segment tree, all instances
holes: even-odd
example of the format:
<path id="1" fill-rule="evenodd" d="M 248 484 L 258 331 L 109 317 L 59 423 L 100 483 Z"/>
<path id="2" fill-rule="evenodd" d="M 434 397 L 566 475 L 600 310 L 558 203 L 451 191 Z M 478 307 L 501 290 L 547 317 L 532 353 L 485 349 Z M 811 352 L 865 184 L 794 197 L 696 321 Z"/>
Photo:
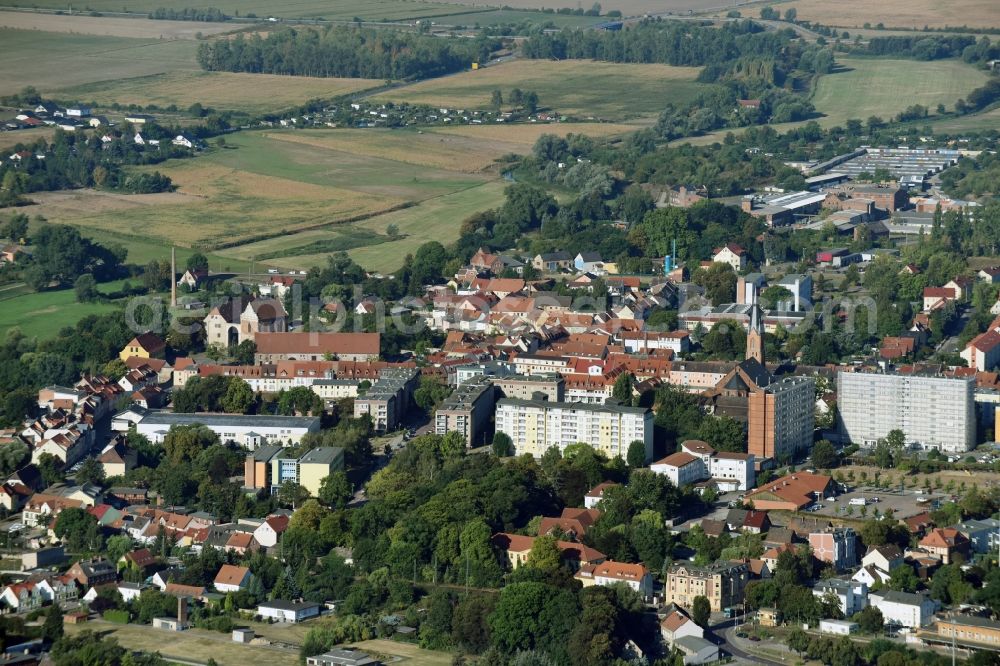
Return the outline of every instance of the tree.
<path id="1" fill-rule="evenodd" d="M 42 638 L 50 643 L 54 643 L 64 635 L 63 615 L 59 603 L 54 603 L 46 610 L 45 617 L 41 632 Z"/>
<path id="2" fill-rule="evenodd" d="M 101 537 L 96 518 L 84 509 L 72 507 L 62 510 L 56 519 L 54 530 L 55 535 L 66 543 L 72 551 L 80 551 L 85 549 L 98 550 L 101 546 Z"/>
<path id="3" fill-rule="evenodd" d="M 177 465 L 195 460 L 202 451 L 212 445 L 219 443 L 218 435 L 206 427 L 199 424 L 171 426 L 163 442 L 163 447 L 166 459 Z"/>
<path id="4" fill-rule="evenodd" d="M 125 535 L 115 535 L 108 538 L 105 547 L 104 551 L 110 561 L 117 562 L 128 552 L 133 548 L 132 539 Z"/>
<path id="5" fill-rule="evenodd" d="M 810 639 L 809 635 L 800 627 L 796 626 L 791 630 L 787 636 L 786 642 L 791 649 L 797 652 L 800 656 L 808 650 Z"/>
<path id="6" fill-rule="evenodd" d="M 92 274 L 84 273 L 78 277 L 74 283 L 74 292 L 77 301 L 82 303 L 95 301 L 99 297 L 99 293 L 96 287 L 96 282 Z"/>
<path id="7" fill-rule="evenodd" d="M 354 488 L 348 479 L 345 472 L 338 470 L 324 478 L 321 482 L 318 496 L 321 501 L 328 506 L 334 509 L 344 509 L 354 496 Z"/>
<path id="8" fill-rule="evenodd" d="M 95 458 L 86 458 L 81 464 L 75 475 L 75 480 L 77 484 L 87 484 L 102 485 L 105 479 L 105 471 L 103 465 Z"/>
<path id="9" fill-rule="evenodd" d="M 497 431 L 494 435 L 492 442 L 492 451 L 494 456 L 501 457 L 507 457 L 514 454 L 514 448 L 511 439 L 507 434 L 500 431 Z"/>
<path id="10" fill-rule="evenodd" d="M 559 570 L 562 565 L 561 552 L 558 546 L 557 540 L 553 537 L 547 535 L 536 538 L 529 553 L 526 564 L 531 567 L 547 573 L 553 573 Z"/>
<path id="11" fill-rule="evenodd" d="M 880 634 L 883 628 L 884 620 L 882 612 L 874 606 L 869 606 L 856 613 L 852 618 L 853 621 L 857 622 L 862 633 L 871 634 Z"/>
<path id="12" fill-rule="evenodd" d="M 199 252 L 195 252 L 186 260 L 186 268 L 190 271 L 200 271 L 207 272 L 209 268 L 209 262 L 206 256 Z"/>
<path id="13" fill-rule="evenodd" d="M 251 413 L 255 399 L 253 391 L 248 383 L 243 379 L 236 377 L 231 377 L 225 394 L 220 401 L 223 409 L 226 413 L 245 414 Z"/>
<path id="14" fill-rule="evenodd" d="M 633 377 L 631 373 L 627 372 L 623 372 L 616 380 L 613 386 L 612 393 L 612 397 L 620 404 L 626 406 L 630 406 L 632 402 L 632 393 Z"/>
<path id="15" fill-rule="evenodd" d="M 794 301 L 794 296 L 789 289 L 781 285 L 773 285 L 764 289 L 760 294 L 760 298 L 762 306 L 767 309 L 777 309 L 780 304 Z"/>
<path id="16" fill-rule="evenodd" d="M 821 440 L 814 445 L 812 453 L 812 459 L 815 466 L 822 469 L 833 469 L 839 466 L 840 462 L 840 458 L 835 448 L 832 443 L 826 440 Z"/>
<path id="17" fill-rule="evenodd" d="M 297 483 L 290 481 L 286 481 L 278 488 L 278 499 L 281 504 L 295 508 L 297 507 L 309 498 L 309 492 L 304 487 Z"/>
<path id="18" fill-rule="evenodd" d="M 253 364 L 257 348 L 254 340 L 244 340 L 237 345 L 232 351 L 233 359 L 240 364 L 249 365 Z"/>
<path id="19" fill-rule="evenodd" d="M 694 598 L 692 605 L 692 613 L 691 618 L 696 624 L 705 629 L 709 627 L 711 611 L 711 606 L 707 597 L 699 595 Z"/>
<path id="20" fill-rule="evenodd" d="M 633 469 L 639 468 L 644 466 L 647 460 L 646 455 L 646 448 L 645 443 L 641 440 L 635 440 L 629 444 L 627 455 L 627 464 Z"/>
<path id="21" fill-rule="evenodd" d="M 494 89 L 491 94 L 491 100 L 490 104 L 494 109 L 499 111 L 503 104 L 503 97 L 501 89 Z"/>
<path id="22" fill-rule="evenodd" d="M 911 593 L 916 591 L 920 583 L 919 579 L 911 566 L 906 564 L 901 564 L 890 571 L 889 588 L 893 590 Z"/>

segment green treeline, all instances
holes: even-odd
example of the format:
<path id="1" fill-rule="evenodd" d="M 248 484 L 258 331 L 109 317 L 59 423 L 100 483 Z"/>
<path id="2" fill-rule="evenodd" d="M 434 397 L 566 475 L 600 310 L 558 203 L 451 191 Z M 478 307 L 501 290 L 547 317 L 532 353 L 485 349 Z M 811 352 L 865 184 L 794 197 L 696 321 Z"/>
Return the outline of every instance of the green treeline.
<path id="1" fill-rule="evenodd" d="M 472 62 L 487 58 L 500 42 L 483 38 L 466 40 L 448 39 L 412 33 L 341 26 L 321 28 L 289 29 L 276 31 L 263 38 L 257 35 L 202 43 L 198 51 L 198 62 L 204 70 L 309 76 L 409 80 L 435 77 L 468 68 Z"/>
<path id="2" fill-rule="evenodd" d="M 149 14 L 149 19 L 164 20 L 181 20 L 188 21 L 221 22 L 227 21 L 230 17 L 226 16 L 222 11 L 214 7 L 198 8 L 171 9 L 160 7 Z"/>
<path id="3" fill-rule="evenodd" d="M 792 39 L 791 31 L 765 32 L 762 26 L 752 21 L 730 22 L 720 28 L 677 21 L 646 21 L 628 29 L 606 32 L 576 29 L 567 29 L 560 32 L 533 36 L 522 45 L 522 53 L 525 57 L 540 59 L 589 59 L 627 63 L 659 63 L 677 66 L 706 66 L 699 80 L 710 82 L 749 70 L 773 83 L 781 85 L 785 74 L 799 66 L 799 59 L 804 48 Z"/>

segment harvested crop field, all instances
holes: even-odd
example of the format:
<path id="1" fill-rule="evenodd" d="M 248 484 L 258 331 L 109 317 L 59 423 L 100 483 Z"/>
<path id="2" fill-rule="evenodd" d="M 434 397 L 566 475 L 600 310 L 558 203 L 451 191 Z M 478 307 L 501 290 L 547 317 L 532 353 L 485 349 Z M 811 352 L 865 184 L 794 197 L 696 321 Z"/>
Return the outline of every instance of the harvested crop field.
<path id="1" fill-rule="evenodd" d="M 125 106 L 132 104 L 145 105 L 154 104 L 165 107 L 173 104 L 180 108 L 186 108 L 195 103 L 221 110 L 238 110 L 256 113 L 283 110 L 317 98 L 328 99 L 381 85 L 385 82 L 366 79 L 299 77 L 263 74 L 191 71 L 178 71 L 161 74 L 105 81 L 67 88 L 59 92 L 61 96 L 77 99 L 103 106 L 110 106 L 115 103 Z"/>
<path id="2" fill-rule="evenodd" d="M 684 104 L 709 87 L 695 81 L 700 69 L 656 64 L 624 64 L 577 60 L 557 61 L 517 59 L 480 69 L 420 82 L 381 93 L 375 99 L 406 102 L 449 108 L 489 108 L 492 90 L 499 89 L 506 97 L 513 88 L 537 92 L 540 107 L 560 114 L 591 118 L 618 120 L 656 116 L 669 103 Z"/>
<path id="3" fill-rule="evenodd" d="M 731 9 L 735 3 L 718 0 L 607 0 L 601 3 L 602 11 L 618 10 L 627 16 L 631 16 L 647 14 L 668 14 L 687 15 L 693 12 L 699 12 L 720 9 Z M 542 0 L 506 0 L 502 3 L 496 3 L 496 5 L 516 9 L 536 9 L 558 7 L 581 6 L 585 8 L 590 6 L 585 4 L 576 5 L 553 3 Z M 447 2 L 465 3 L 469 0 L 443 0 Z"/>
<path id="4" fill-rule="evenodd" d="M 30 84 L 44 94 L 69 87 L 99 81 L 138 77 L 178 70 L 198 71 L 195 59 L 197 43 L 191 40 L 141 39 L 0 28 L 0 39 L 5 57 L 5 65 L 0 74 L 0 91 L 17 91 Z"/>
<path id="5" fill-rule="evenodd" d="M 0 150 L 6 150 L 12 148 L 18 144 L 22 144 L 29 145 L 40 139 L 50 139 L 55 132 L 55 128 L 43 127 L 24 130 L 8 131 L 0 132 Z"/>
<path id="6" fill-rule="evenodd" d="M 798 18 L 830 26 L 861 27 L 867 22 L 874 26 L 881 23 L 888 28 L 899 27 L 921 29 L 925 26 L 936 28 L 965 26 L 975 28 L 1000 27 L 1000 12 L 996 0 L 949 0 L 945 2 L 938 0 L 882 0 L 875 2 L 868 0 L 840 0 L 834 3 L 827 0 L 795 0 L 785 3 L 772 3 L 782 12 L 791 7 L 796 9 Z"/>
<path id="7" fill-rule="evenodd" d="M 425 2 L 418 0 L 296 0 L 292 2 L 275 3 L 269 0 L 221 0 L 210 4 L 227 15 L 244 17 L 323 18 L 330 20 L 352 20 L 355 16 L 367 20 L 402 20 L 470 12 L 470 7 L 439 2 Z M 115 0 L 86 0 L 87 11 L 148 13 L 158 8 L 181 10 L 194 6 L 189 0 L 133 0 L 126 2 Z M 11 7 L 44 8 L 66 10 L 79 9 L 80 5 L 68 0 L 6 0 L 4 4 Z"/>
<path id="8" fill-rule="evenodd" d="M 146 39 L 180 39 L 195 40 L 198 33 L 206 36 L 227 32 L 235 29 L 240 26 L 224 23 L 210 22 L 157 20 L 138 18 L 112 17 L 95 17 L 83 15 L 48 14 L 15 11 L 0 11 L 0 27 L 61 33 L 68 33 L 101 36 L 124 37 Z"/>

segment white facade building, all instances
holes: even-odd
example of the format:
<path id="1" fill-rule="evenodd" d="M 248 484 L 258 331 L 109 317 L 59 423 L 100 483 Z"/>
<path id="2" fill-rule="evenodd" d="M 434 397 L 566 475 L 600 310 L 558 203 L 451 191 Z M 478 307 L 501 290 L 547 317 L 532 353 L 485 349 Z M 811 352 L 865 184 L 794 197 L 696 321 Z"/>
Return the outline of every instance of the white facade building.
<path id="1" fill-rule="evenodd" d="M 931 622 L 936 607 L 934 602 L 929 597 L 918 594 L 894 591 L 888 591 L 870 595 L 870 604 L 881 611 L 886 625 L 899 627 L 918 628 Z"/>
<path id="2" fill-rule="evenodd" d="M 706 443 L 698 440 L 688 440 L 681 444 L 680 451 L 650 465 L 650 469 L 657 473 L 666 475 L 678 487 L 712 479 L 720 491 L 746 491 L 755 487 L 755 458 L 753 454 L 719 452 Z"/>
<path id="3" fill-rule="evenodd" d="M 215 432 L 223 442 L 232 441 L 252 449 L 267 443 L 281 443 L 298 444 L 304 435 L 320 431 L 320 420 L 316 417 L 303 417 L 260 415 L 214 414 L 188 414 L 150 411 L 136 423 L 136 431 L 156 444 L 161 444 L 172 426 L 200 424 Z"/>
<path id="4" fill-rule="evenodd" d="M 865 446 L 872 446 L 894 429 L 900 429 L 905 435 L 908 443 L 915 443 L 926 450 L 937 449 L 946 452 L 966 452 L 975 447 L 976 438 L 975 402 L 974 398 L 975 380 L 911 374 L 897 374 L 866 372 L 838 372 L 838 410 L 841 439 Z"/>

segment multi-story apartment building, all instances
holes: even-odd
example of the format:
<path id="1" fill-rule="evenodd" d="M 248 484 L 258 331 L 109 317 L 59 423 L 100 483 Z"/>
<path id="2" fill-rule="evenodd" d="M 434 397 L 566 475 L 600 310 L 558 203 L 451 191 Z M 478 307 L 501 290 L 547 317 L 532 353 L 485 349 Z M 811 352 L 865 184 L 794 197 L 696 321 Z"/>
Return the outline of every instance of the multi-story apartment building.
<path id="1" fill-rule="evenodd" d="M 441 405 L 435 412 L 435 434 L 443 435 L 449 432 L 459 432 L 469 446 L 479 446 L 485 444 L 483 440 L 493 411 L 496 390 L 490 379 L 481 376 L 459 386 Z"/>
<path id="2" fill-rule="evenodd" d="M 399 425 L 409 408 L 419 375 L 419 371 L 411 368 L 389 368 L 381 371 L 378 379 L 367 391 L 364 396 L 359 396 L 354 402 L 354 417 L 359 418 L 366 414 L 370 416 L 375 430 L 382 432 L 394 430 Z"/>
<path id="3" fill-rule="evenodd" d="M 494 379 L 494 384 L 506 398 L 526 400 L 536 399 L 538 394 L 545 395 L 544 399 L 553 402 L 560 402 L 564 401 L 565 381 L 561 375 L 555 374 L 548 374 L 544 375 L 515 375 Z"/>
<path id="4" fill-rule="evenodd" d="M 814 557 L 821 561 L 829 563 L 839 572 L 854 567 L 857 563 L 857 554 L 856 549 L 857 539 L 855 531 L 849 527 L 838 527 L 821 532 L 809 533 L 809 543 L 812 549 Z"/>
<path id="5" fill-rule="evenodd" d="M 507 434 L 512 440 L 516 454 L 529 453 L 539 458 L 550 446 L 563 450 L 571 444 L 580 442 L 588 444 L 612 457 L 626 456 L 630 443 L 637 440 L 645 444 L 647 461 L 653 454 L 653 416 L 651 410 L 613 405 L 600 405 L 512 399 L 498 400 L 496 414 L 496 430 Z"/>
<path id="6" fill-rule="evenodd" d="M 712 611 L 719 612 L 726 608 L 741 605 L 744 598 L 744 590 L 749 578 L 749 569 L 746 563 L 721 561 L 708 566 L 696 566 L 689 563 L 678 563 L 673 565 L 668 572 L 664 588 L 664 604 L 674 603 L 688 610 L 692 608 L 695 597 L 704 595 L 709 601 Z"/>
<path id="7" fill-rule="evenodd" d="M 807 377 L 789 377 L 779 381 L 773 382 L 748 394 L 748 452 L 759 458 L 781 459 L 793 457 L 796 452 L 806 450 L 811 446 L 814 434 L 815 380 Z"/>
<path id="8" fill-rule="evenodd" d="M 874 445 L 892 430 L 899 429 L 905 434 L 907 442 L 916 444 L 925 449 L 937 449 L 947 452 L 963 452 L 973 449 L 976 441 L 975 402 L 974 396 L 975 380 L 971 378 L 949 378 L 933 375 L 868 372 L 839 372 L 838 377 L 838 411 L 840 436 L 842 440 L 866 446 Z"/>

